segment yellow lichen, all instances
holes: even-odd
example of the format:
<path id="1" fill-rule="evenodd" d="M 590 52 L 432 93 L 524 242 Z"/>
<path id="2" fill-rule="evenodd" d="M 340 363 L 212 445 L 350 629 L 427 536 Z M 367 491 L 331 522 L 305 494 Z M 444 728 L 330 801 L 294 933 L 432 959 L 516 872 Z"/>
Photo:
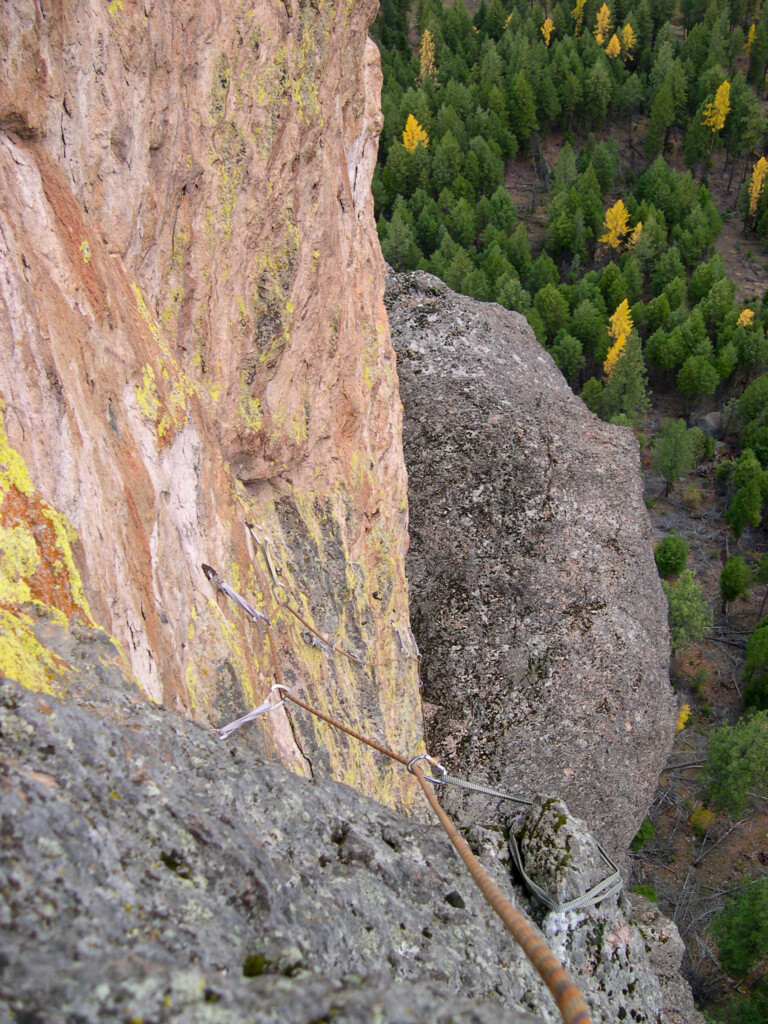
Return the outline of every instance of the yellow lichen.
<path id="1" fill-rule="evenodd" d="M 142 369 L 143 386 L 138 384 L 137 389 L 137 399 L 139 406 L 147 419 L 154 423 L 157 417 L 160 404 L 156 387 L 156 377 L 154 369 L 150 364 L 146 364 Z"/>
<path id="2" fill-rule="evenodd" d="M 83 263 L 87 265 L 92 261 L 92 251 L 89 243 L 87 239 L 83 239 L 80 244 L 79 249 L 82 255 Z"/>
<path id="3" fill-rule="evenodd" d="M 66 662 L 43 645 L 35 636 L 32 627 L 35 620 L 26 613 L 0 608 L 0 673 L 18 682 L 27 689 L 56 695 L 61 692 L 61 679 L 68 667 Z"/>

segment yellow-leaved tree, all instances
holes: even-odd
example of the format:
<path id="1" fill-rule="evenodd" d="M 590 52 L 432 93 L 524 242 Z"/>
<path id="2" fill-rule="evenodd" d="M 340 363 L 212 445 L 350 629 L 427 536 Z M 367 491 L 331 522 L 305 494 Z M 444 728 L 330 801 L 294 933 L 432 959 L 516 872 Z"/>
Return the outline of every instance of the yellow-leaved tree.
<path id="1" fill-rule="evenodd" d="M 706 105 L 703 114 L 703 123 L 711 129 L 714 135 L 724 127 L 725 121 L 730 109 L 730 84 L 726 79 L 717 90 L 715 98 L 713 102 Z"/>
<path id="2" fill-rule="evenodd" d="M 549 47 L 551 35 L 555 27 L 553 20 L 549 17 L 547 17 L 540 30 L 544 38 L 547 48 Z"/>
<path id="3" fill-rule="evenodd" d="M 426 148 L 430 142 L 427 133 L 412 114 L 409 114 L 403 134 L 403 145 L 410 154 L 414 153 L 418 145 L 422 145 Z"/>
<path id="4" fill-rule="evenodd" d="M 571 14 L 575 23 L 575 36 L 579 37 L 582 26 L 586 0 L 576 0 L 575 7 L 572 9 Z"/>
<path id="5" fill-rule="evenodd" d="M 756 26 L 753 22 L 749 28 L 747 38 L 744 49 L 746 53 L 747 59 L 749 59 L 751 50 L 755 40 L 756 34 Z"/>
<path id="6" fill-rule="evenodd" d="M 600 241 L 605 243 L 613 249 L 618 250 L 628 230 L 629 211 L 621 198 L 615 204 L 606 211 L 604 226 L 606 233 L 600 237 Z"/>
<path id="7" fill-rule="evenodd" d="M 422 35 L 420 46 L 420 65 L 419 82 L 423 82 L 425 78 L 429 77 L 436 79 L 437 73 L 435 63 L 435 48 L 433 35 L 429 29 L 425 29 Z"/>
<path id="8" fill-rule="evenodd" d="M 738 326 L 748 326 L 754 321 L 754 311 L 746 306 L 741 312 L 737 321 Z"/>
<path id="9" fill-rule="evenodd" d="M 614 342 L 607 354 L 603 367 L 606 376 L 610 376 L 626 343 L 628 337 L 633 327 L 628 300 L 624 299 L 611 317 L 609 323 L 609 333 Z"/>
<path id="10" fill-rule="evenodd" d="M 757 211 L 758 202 L 763 189 L 765 178 L 768 171 L 768 162 L 765 157 L 761 157 L 753 167 L 753 172 L 749 187 L 749 213 L 753 218 Z"/>
<path id="11" fill-rule="evenodd" d="M 632 59 L 631 52 L 635 46 L 637 41 L 635 33 L 630 23 L 626 23 L 622 31 L 622 47 L 624 54 L 624 60 L 627 61 Z"/>
<path id="12" fill-rule="evenodd" d="M 614 59 L 621 53 L 621 44 L 616 32 L 611 37 L 605 51 L 609 58 Z"/>
<path id="13" fill-rule="evenodd" d="M 603 3 L 602 7 L 598 11 L 596 17 L 596 24 L 594 33 L 597 43 L 602 46 L 611 29 L 611 19 L 610 10 L 607 4 Z"/>
<path id="14" fill-rule="evenodd" d="M 643 228 L 643 222 L 638 220 L 627 241 L 627 251 L 631 251 L 635 247 L 641 236 Z"/>

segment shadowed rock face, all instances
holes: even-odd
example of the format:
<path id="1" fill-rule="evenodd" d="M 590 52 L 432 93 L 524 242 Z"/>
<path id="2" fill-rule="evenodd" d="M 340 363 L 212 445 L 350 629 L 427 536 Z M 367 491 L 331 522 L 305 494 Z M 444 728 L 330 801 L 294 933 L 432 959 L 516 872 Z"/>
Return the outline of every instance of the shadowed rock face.
<path id="1" fill-rule="evenodd" d="M 118 667 L 114 645 L 101 631 L 38 614 L 33 628 L 40 642 L 70 671 L 66 699 L 35 693 L 0 678 L 0 1020 L 90 1023 L 140 1019 L 161 1022 L 316 1024 L 324 1019 L 359 1024 L 377 1019 L 399 1024 L 526 1024 L 534 1018 L 554 1024 L 560 1017 L 537 975 L 487 906 L 439 826 L 414 823 L 338 783 L 309 781 L 254 756 L 243 730 L 224 745 L 212 731 L 142 699 Z M 685 1005 L 684 989 L 671 1004 L 650 966 L 654 955 L 674 981 L 681 948 L 674 926 L 657 917 L 645 921 L 647 940 L 634 924 L 627 898 L 607 900 L 598 910 L 546 915 L 510 884 L 509 857 L 503 832 L 474 827 L 469 837 L 489 872 L 517 903 L 535 913 L 557 953 L 578 981 L 597 1024 L 613 1024 L 617 1019 L 656 1024 L 660 1010 Z M 563 810 L 552 823 L 535 814 L 523 841 L 525 850 L 552 848 L 578 834 L 573 851 L 588 851 L 595 843 Z M 537 878 L 557 892 L 560 856 L 540 859 Z M 595 865 L 585 860 L 568 871 L 586 881 Z M 264 730 L 263 719 L 245 728 Z"/>
<path id="2" fill-rule="evenodd" d="M 521 316 L 453 293 L 435 278 L 418 273 L 390 278 L 387 303 L 404 404 L 404 443 L 409 479 L 411 544 L 408 559 L 414 629 L 423 655 L 425 713 L 430 749 L 456 773 L 486 779 L 527 798 L 536 791 L 558 792 L 614 854 L 623 852 L 640 824 L 672 741 L 675 711 L 668 675 L 666 604 L 654 564 L 649 526 L 643 504 L 637 445 L 630 431 L 601 422 L 576 398 Z M 446 803 L 465 823 L 493 816 L 494 808 L 484 797 L 459 797 L 447 791 Z"/>

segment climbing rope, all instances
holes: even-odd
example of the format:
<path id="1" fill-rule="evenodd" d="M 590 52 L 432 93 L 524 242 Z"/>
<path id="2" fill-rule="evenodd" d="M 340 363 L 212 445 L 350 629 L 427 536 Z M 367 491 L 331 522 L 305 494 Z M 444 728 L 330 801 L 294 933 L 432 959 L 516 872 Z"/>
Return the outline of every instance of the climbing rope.
<path id="1" fill-rule="evenodd" d="M 429 803 L 483 896 L 528 958 L 554 998 L 565 1024 L 592 1024 L 588 1008 L 577 985 L 531 923 L 518 911 L 484 869 L 439 803 L 435 794 L 427 785 L 427 780 L 417 766 L 411 769 L 417 779 Z"/>
<path id="2" fill-rule="evenodd" d="M 279 682 L 270 690 L 283 697 L 273 705 L 268 695 L 265 702 L 242 719 L 219 730 L 219 734 L 223 739 L 242 723 L 277 708 L 289 701 L 326 723 L 404 766 L 415 776 L 433 810 L 483 896 L 528 958 L 554 998 L 565 1024 L 593 1024 L 589 1012 L 580 991 L 570 975 L 549 948 L 533 925 L 520 913 L 484 869 L 439 803 L 428 782 L 442 784 L 446 781 L 444 768 L 426 754 L 417 755 L 409 760 L 324 712 L 311 706 Z M 423 760 L 444 775 L 439 779 L 424 775 L 419 764 Z M 275 647 L 271 627 L 268 631 L 273 651 Z"/>

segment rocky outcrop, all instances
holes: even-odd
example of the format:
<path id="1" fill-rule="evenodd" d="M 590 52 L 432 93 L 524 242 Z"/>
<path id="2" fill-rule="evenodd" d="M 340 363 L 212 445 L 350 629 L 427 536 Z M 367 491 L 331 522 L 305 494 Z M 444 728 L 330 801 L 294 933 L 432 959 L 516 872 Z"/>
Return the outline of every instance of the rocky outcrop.
<path id="1" fill-rule="evenodd" d="M 0 1021 L 177 1021 L 311 1024 L 322 1020 L 522 1024 L 533 1019 L 554 1022 L 560 1018 L 542 983 L 480 896 L 439 827 L 413 823 L 338 783 L 306 780 L 254 755 L 241 732 L 224 745 L 211 731 L 141 697 L 120 670 L 117 650 L 104 632 L 40 614 L 31 629 L 70 674 L 66 699 L 34 693 L 9 680 L 0 680 L 0 776 L 3 841 L 0 845 Z M 471 838 L 488 870 L 508 893 L 535 913 L 584 992 L 597 1024 L 626 1020 L 656 1024 L 665 1004 L 649 961 L 654 952 L 652 929 L 644 942 L 624 899 L 608 901 L 597 910 L 545 915 L 510 885 L 508 855 L 502 831 L 474 828 Z M 564 811 L 549 828 L 537 816 L 526 829 L 544 847 L 579 829 Z M 657 920 L 659 943 L 667 941 Z"/>
<path id="2" fill-rule="evenodd" d="M 611 853 L 622 855 L 643 818 L 674 735 L 675 708 L 669 681 L 666 605 L 653 559 L 649 527 L 643 503 L 637 444 L 630 431 L 601 422 L 576 398 L 521 316 L 455 294 L 434 277 L 419 273 L 391 278 L 387 301 L 404 405 L 404 444 L 409 475 L 411 545 L 408 560 L 414 630 L 423 656 L 425 712 L 429 746 L 455 773 L 486 780 L 524 797 L 542 791 L 558 794 L 584 819 Z M 446 793 L 445 802 L 465 823 L 494 817 L 496 805 L 483 796 Z"/>
<path id="3" fill-rule="evenodd" d="M 407 509 L 395 364 L 382 300 L 384 276 L 369 190 L 380 126 L 378 53 L 366 34 L 378 4 L 319 0 L 227 0 L 221 3 L 21 0 L 4 6 L 0 19 L 0 388 L 8 450 L 24 459 L 35 498 L 60 517 L 89 613 L 115 637 L 144 693 L 204 722 L 226 722 L 260 701 L 274 679 L 267 639 L 200 572 L 205 561 L 259 610 L 273 616 L 285 677 L 405 751 L 418 751 L 422 730 L 415 662 L 401 656 L 395 631 L 409 622 L 404 563 Z M 412 789 L 365 754 L 305 724 L 272 715 L 258 745 L 306 773 L 328 771 L 363 782 L 390 804 L 409 803 Z M 3 564 L 12 588 L 28 594 L 40 523 L 11 480 L 0 516 Z M 366 662 L 366 669 L 303 642 L 303 625 L 276 607 L 265 562 L 250 543 L 245 521 L 254 520 L 271 539 L 273 563 L 297 610 L 321 632 Z M 31 664 L 12 627 L 0 626 L 4 671 Z M 29 685 L 46 686 L 48 669 L 26 671 Z"/>

